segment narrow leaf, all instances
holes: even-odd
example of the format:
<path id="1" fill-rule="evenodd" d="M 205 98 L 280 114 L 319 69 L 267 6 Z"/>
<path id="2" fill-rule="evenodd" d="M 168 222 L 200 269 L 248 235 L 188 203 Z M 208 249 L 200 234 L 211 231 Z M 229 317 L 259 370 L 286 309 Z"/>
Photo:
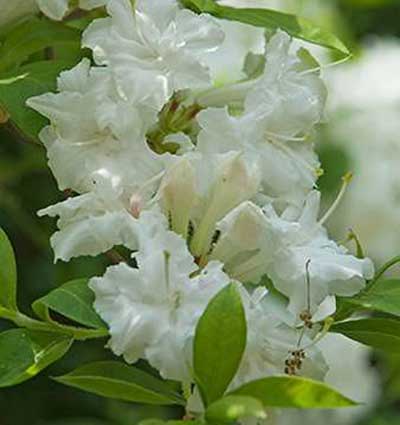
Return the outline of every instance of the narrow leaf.
<path id="1" fill-rule="evenodd" d="M 220 398 L 224 393 L 235 375 L 240 363 L 246 344 L 246 319 L 240 296 L 234 284 L 230 284 L 221 291 L 212 299 L 197 325 L 194 343 L 194 370 L 196 379 L 200 387 L 204 400 L 207 405 Z"/>
<path id="2" fill-rule="evenodd" d="M 17 310 L 16 294 L 17 278 L 16 263 L 13 248 L 5 232 L 0 227 L 0 306 L 10 310 Z"/>
<path id="3" fill-rule="evenodd" d="M 93 308 L 94 296 L 93 292 L 89 289 L 87 279 L 79 279 L 68 282 L 52 291 L 45 296 L 34 302 L 32 306 L 36 314 L 41 318 L 45 320 L 50 320 L 50 311 L 53 311 L 61 315 L 82 325 L 97 329 L 106 329 L 107 327 L 97 314 Z"/>
<path id="4" fill-rule="evenodd" d="M 198 13 L 208 13 L 218 18 L 236 21 L 271 30 L 282 29 L 292 36 L 303 40 L 335 50 L 347 56 L 350 53 L 346 46 L 333 34 L 320 28 L 310 21 L 302 17 L 264 8 L 257 9 L 253 8 L 236 8 L 218 5 L 214 0 L 181 0 L 181 3 L 186 7 Z"/>
<path id="5" fill-rule="evenodd" d="M 389 319 L 372 318 L 370 319 L 353 320 L 335 324 L 330 329 L 331 332 L 340 333 L 354 340 L 359 342 L 387 352 L 396 354 L 400 353 L 400 321 Z"/>
<path id="6" fill-rule="evenodd" d="M 184 404 L 183 398 L 177 393 L 172 390 L 168 384 L 138 369 L 119 362 L 110 361 L 92 363 L 79 368 L 66 375 L 54 378 L 57 382 L 108 398 L 140 403 L 160 405 Z"/>
<path id="7" fill-rule="evenodd" d="M 242 418 L 254 418 L 265 419 L 266 417 L 265 409 L 263 405 L 258 399 L 247 396 L 241 396 L 229 395 L 215 402 L 209 406 L 206 412 L 205 417 L 208 423 L 215 425 L 229 424 Z"/>
<path id="8" fill-rule="evenodd" d="M 275 376 L 254 381 L 244 385 L 231 393 L 234 395 L 247 396 L 256 398 L 262 402 L 265 407 L 300 408 L 315 408 L 322 409 L 354 406 L 356 403 L 323 383 L 304 378 L 284 376 Z"/>
<path id="9" fill-rule="evenodd" d="M 16 385 L 33 377 L 49 365 L 62 357 L 68 350 L 72 343 L 72 339 L 63 335 L 48 332 L 36 331 L 21 329 L 14 329 L 0 334 L 0 387 L 6 387 Z"/>

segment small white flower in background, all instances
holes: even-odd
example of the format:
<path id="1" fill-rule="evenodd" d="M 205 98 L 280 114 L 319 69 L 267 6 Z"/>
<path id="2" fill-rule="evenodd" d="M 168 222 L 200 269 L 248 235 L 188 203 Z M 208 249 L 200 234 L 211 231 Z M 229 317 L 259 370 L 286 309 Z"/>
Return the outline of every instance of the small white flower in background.
<path id="1" fill-rule="evenodd" d="M 400 159 L 400 83 L 398 77 L 400 70 L 400 43 L 393 39 L 378 39 L 366 45 L 361 56 L 352 62 L 331 70 L 326 74 L 331 94 L 328 106 L 329 121 L 326 129 L 330 144 L 342 150 L 348 158 L 355 177 L 341 206 L 330 224 L 332 232 L 342 238 L 344 229 L 352 228 L 371 257 L 381 264 L 397 254 L 400 241 L 398 232 L 393 230 L 398 227 L 400 206 L 400 177 L 398 164 Z"/>
<path id="2" fill-rule="evenodd" d="M 298 325 L 321 321 L 335 311 L 335 295 L 348 296 L 357 293 L 374 272 L 371 261 L 357 259 L 328 237 L 324 224 L 331 211 L 319 221 L 319 194 L 315 189 L 320 163 L 308 138 L 322 118 L 326 95 L 325 87 L 316 69 L 310 69 L 305 51 L 291 52 L 291 37 L 278 30 L 266 44 L 260 32 L 241 25 L 218 24 L 218 20 L 207 15 L 197 15 L 180 7 L 175 0 L 137 0 L 134 8 L 129 0 L 112 0 L 106 5 L 110 17 L 95 20 L 84 33 L 83 45 L 92 48 L 96 66 L 86 60 L 60 75 L 57 94 L 46 94 L 30 99 L 27 103 L 51 121 L 40 135 L 47 150 L 50 166 L 62 191 L 69 188 L 70 198 L 40 211 L 40 215 L 59 216 L 58 229 L 51 241 L 57 259 L 65 260 L 82 255 L 99 255 L 121 244 L 130 251 L 136 267 L 123 263 L 109 267 L 103 276 L 90 279 L 90 286 L 95 294 L 95 308 L 110 328 L 109 348 L 130 363 L 144 358 L 165 377 L 187 383 L 194 382 L 191 373 L 192 343 L 197 323 L 212 297 L 230 282 L 235 282 L 241 294 L 247 318 L 248 339 L 244 357 L 233 386 L 261 377 L 285 373 L 300 374 L 322 380 L 327 372 L 326 362 L 315 340 L 321 326 L 317 324 L 312 330 Z M 246 49 L 241 48 L 232 73 L 225 79 L 214 62 L 219 50 L 235 55 L 233 41 L 241 29 L 251 34 Z M 262 65 L 254 75 L 241 68 L 249 50 Z M 104 2 L 81 2 L 82 7 L 97 6 Z M 300 317 L 307 312 L 307 322 Z M 268 281 L 270 292 L 263 286 Z"/>

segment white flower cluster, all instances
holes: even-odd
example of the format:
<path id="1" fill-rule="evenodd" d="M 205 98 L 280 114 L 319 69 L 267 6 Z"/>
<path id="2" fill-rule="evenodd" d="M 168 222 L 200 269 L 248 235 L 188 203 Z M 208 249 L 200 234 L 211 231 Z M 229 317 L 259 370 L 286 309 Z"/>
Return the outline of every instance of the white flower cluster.
<path id="1" fill-rule="evenodd" d="M 83 35 L 83 45 L 92 49 L 96 66 L 86 59 L 74 68 L 59 75 L 57 95 L 50 93 L 30 99 L 27 103 L 49 119 L 51 124 L 42 131 L 41 138 L 47 150 L 50 166 L 61 190 L 68 190 L 75 196 L 41 211 L 41 215 L 59 216 L 59 231 L 51 238 L 56 258 L 64 260 L 83 255 L 97 255 L 121 245 L 131 250 L 135 267 L 122 263 L 109 267 L 104 276 L 93 278 L 89 283 L 96 296 L 95 309 L 110 327 L 110 348 L 131 363 L 143 358 L 159 370 L 163 377 L 186 382 L 191 382 L 192 342 L 197 322 L 211 298 L 230 282 L 235 282 L 242 297 L 247 319 L 248 333 L 247 348 L 233 386 L 253 379 L 286 372 L 323 379 L 327 369 L 323 356 L 313 340 L 319 328 L 310 323 L 320 321 L 335 311 L 335 296 L 355 295 L 373 275 L 372 261 L 353 257 L 328 237 L 324 225 L 327 215 L 319 218 L 320 193 L 315 189 L 320 166 L 309 137 L 323 114 L 327 90 L 305 51 L 292 52 L 290 36 L 280 30 L 264 46 L 265 54 L 250 58 L 264 65 L 250 77 L 217 88 L 208 60 L 221 49 L 231 45 L 216 19 L 181 8 L 175 0 L 136 0 L 134 9 L 129 0 L 111 0 L 107 7 L 109 17 L 93 21 Z M 301 361 L 293 362 L 288 356 L 295 350 Z"/>

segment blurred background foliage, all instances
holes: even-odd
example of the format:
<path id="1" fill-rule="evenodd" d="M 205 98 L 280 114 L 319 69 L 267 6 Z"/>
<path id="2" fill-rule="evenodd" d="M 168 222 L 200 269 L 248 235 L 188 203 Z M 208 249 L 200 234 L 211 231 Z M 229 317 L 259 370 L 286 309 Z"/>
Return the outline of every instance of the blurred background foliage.
<path id="1" fill-rule="evenodd" d="M 84 258 L 65 263 L 53 264 L 53 256 L 49 246 L 49 238 L 55 229 L 55 222 L 51 219 L 37 219 L 36 210 L 63 199 L 47 166 L 44 149 L 38 145 L 24 141 L 10 123 L 4 123 L 0 128 L 0 226 L 8 233 L 15 247 L 19 274 L 19 302 L 22 309 L 29 312 L 31 303 L 55 287 L 71 279 L 100 274 L 109 263 L 106 256 L 102 259 Z M 62 386 L 50 380 L 46 375 L 56 375 L 72 369 L 81 362 L 106 359 L 108 354 L 103 348 L 103 341 L 76 344 L 66 358 L 50 368 L 48 372 L 20 386 L 0 390 L 0 425 L 103 425 L 136 425 L 142 418 L 159 416 L 172 417 L 173 413 L 165 408 L 145 408 L 100 398 Z M 299 11 L 341 36 L 351 47 L 356 57 L 362 55 L 364 42 L 372 37 L 400 37 L 400 0 L 311 0 L 277 1 L 271 0 L 271 8 L 281 2 L 280 8 L 289 11 Z M 382 376 L 383 392 L 375 410 L 364 419 L 360 425 L 395 425 L 400 423 L 400 356 L 387 357 L 377 353 L 371 359 L 371 367 L 377 368 Z M 352 167 L 352 161 L 346 150 L 334 143 L 330 143 L 331 134 L 323 127 L 319 136 L 320 142 L 319 148 L 325 173 L 320 182 L 320 187 L 327 199 L 332 197 L 340 185 L 340 177 Z M 63 60 L 76 61 L 79 55 L 74 45 L 67 50 L 62 48 Z M 86 19 L 82 18 L 74 24 L 80 27 L 85 27 Z M 0 322 L 0 330 L 6 329 L 8 323 Z M 5 121 L 0 110 L 0 122 Z M 400 225 L 400 208 L 398 218 Z M 397 75 L 400 79 L 400 68 Z M 400 227 L 392 231 L 398 232 Z"/>

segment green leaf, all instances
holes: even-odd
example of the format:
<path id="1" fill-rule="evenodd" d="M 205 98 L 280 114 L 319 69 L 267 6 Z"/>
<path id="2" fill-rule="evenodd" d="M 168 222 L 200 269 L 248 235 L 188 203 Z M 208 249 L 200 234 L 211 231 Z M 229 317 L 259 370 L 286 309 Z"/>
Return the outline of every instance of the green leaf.
<path id="1" fill-rule="evenodd" d="M 185 404 L 184 400 L 178 393 L 174 392 L 168 384 L 138 369 L 120 362 L 110 361 L 92 363 L 79 368 L 66 375 L 54 378 L 57 382 L 105 397 L 120 400 L 140 403 L 160 405 Z"/>
<path id="2" fill-rule="evenodd" d="M 34 17 L 32 19 L 23 22 L 9 31 L 0 49 L 0 71 L 4 71 L 11 68 L 14 65 L 19 64 L 26 60 L 29 56 L 46 48 L 56 46 L 72 46 L 79 50 L 80 48 L 80 31 L 76 29 L 68 27 L 61 23 Z"/>
<path id="3" fill-rule="evenodd" d="M 240 363 L 246 344 L 246 319 L 240 296 L 234 284 L 230 284 L 217 294 L 211 301 L 199 321 L 197 327 L 194 342 L 194 373 L 206 405 L 220 398 L 224 393 L 235 375 Z"/>
<path id="4" fill-rule="evenodd" d="M 264 419 L 267 417 L 263 404 L 258 399 L 247 396 L 240 396 L 230 395 L 219 400 L 210 405 L 206 411 L 205 416 L 208 423 L 218 425 L 229 424 L 242 418 L 255 418 Z"/>
<path id="5" fill-rule="evenodd" d="M 335 324 L 330 329 L 331 332 L 340 333 L 350 338 L 366 345 L 392 353 L 400 354 L 400 321 L 389 319 L 372 318 L 372 319 L 353 320 Z"/>
<path id="6" fill-rule="evenodd" d="M 396 316 L 400 316 L 400 280 L 396 279 L 380 280 L 372 287 L 358 296 L 347 299 L 348 303 L 354 304 L 368 310 L 375 310 L 391 314 Z"/>
<path id="7" fill-rule="evenodd" d="M 0 227 L 0 302 L 0 306 L 10 310 L 17 311 L 16 293 L 17 279 L 16 263 L 13 248 L 5 232 Z"/>
<path id="8" fill-rule="evenodd" d="M 323 383 L 300 377 L 280 376 L 270 377 L 254 381 L 244 385 L 230 394 L 236 395 L 253 397 L 261 401 L 265 407 L 300 408 L 314 408 L 323 409 L 352 406 L 356 405 L 356 403 Z"/>
<path id="9" fill-rule="evenodd" d="M 271 30 L 282 29 L 292 36 L 303 40 L 335 50 L 347 56 L 350 54 L 346 46 L 333 34 L 320 28 L 310 21 L 301 17 L 268 9 L 240 8 L 227 7 L 219 5 L 213 0 L 181 0 L 181 3 L 186 7 L 198 13 L 208 13 L 218 18 L 236 21 Z"/>
<path id="10" fill-rule="evenodd" d="M 192 420 L 188 422 L 187 420 L 180 420 L 164 421 L 157 419 L 147 419 L 145 420 L 140 422 L 139 425 L 190 425 L 202 425 L 205 423 L 204 422 L 197 420 Z"/>
<path id="11" fill-rule="evenodd" d="M 62 335 L 48 332 L 36 331 L 21 329 L 14 329 L 0 334 L 0 387 L 6 387 L 18 384 L 35 376 L 42 370 L 63 356 L 69 349 L 72 343 L 72 338 Z"/>
<path id="12" fill-rule="evenodd" d="M 60 72 L 72 65 L 68 62 L 48 61 L 43 61 L 27 65 L 20 68 L 16 71 L 0 75 L 1 80 L 7 80 L 12 81 L 7 84 L 0 84 L 0 107 L 7 111 L 17 129 L 27 137 L 36 140 L 39 132 L 46 124 L 48 121 L 38 113 L 26 106 L 26 100 L 31 97 L 55 90 L 56 86 L 56 79 Z"/>
<path id="13" fill-rule="evenodd" d="M 50 293 L 34 302 L 32 306 L 36 314 L 42 319 L 47 321 L 51 321 L 50 310 L 78 323 L 85 326 L 96 329 L 107 329 L 105 324 L 96 313 L 93 307 L 94 299 L 94 295 L 88 286 L 88 279 L 79 279 L 68 282 L 52 291 Z"/>

